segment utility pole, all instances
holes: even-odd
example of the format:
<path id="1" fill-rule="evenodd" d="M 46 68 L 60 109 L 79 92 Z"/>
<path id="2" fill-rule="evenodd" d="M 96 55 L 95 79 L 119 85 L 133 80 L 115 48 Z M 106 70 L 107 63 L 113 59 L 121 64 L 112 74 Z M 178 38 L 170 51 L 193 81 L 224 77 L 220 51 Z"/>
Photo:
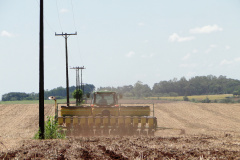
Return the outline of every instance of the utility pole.
<path id="1" fill-rule="evenodd" d="M 69 106 L 69 85 L 68 70 L 68 57 L 67 42 L 67 38 L 71 35 L 77 35 L 77 32 L 76 32 L 73 34 L 69 34 L 65 33 L 65 35 L 62 31 L 62 34 L 56 34 L 56 33 L 55 31 L 55 36 L 63 36 L 65 38 L 65 42 L 66 54 L 66 83 L 67 97 L 67 106 Z"/>
<path id="2" fill-rule="evenodd" d="M 80 89 L 83 91 L 84 94 L 84 89 L 82 83 L 82 70 L 85 69 L 87 69 L 83 67 L 85 66 L 81 67 L 73 67 L 69 69 L 75 69 L 76 71 L 76 88 L 77 90 Z M 81 101 L 80 97 L 77 97 L 76 100 L 76 104 L 79 105 L 80 104 L 82 100 Z M 81 70 L 81 85 L 80 87 L 79 74 L 79 70 Z"/>
<path id="3" fill-rule="evenodd" d="M 44 30 L 43 13 L 43 0 L 40 0 L 40 24 L 39 41 L 39 126 L 40 130 L 39 137 L 40 139 L 44 139 Z"/>

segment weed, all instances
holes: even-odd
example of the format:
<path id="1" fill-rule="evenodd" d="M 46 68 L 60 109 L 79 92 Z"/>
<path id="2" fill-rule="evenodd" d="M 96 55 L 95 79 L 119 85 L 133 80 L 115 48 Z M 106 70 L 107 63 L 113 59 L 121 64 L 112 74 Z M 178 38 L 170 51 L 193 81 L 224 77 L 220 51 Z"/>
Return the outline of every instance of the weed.
<path id="1" fill-rule="evenodd" d="M 60 129 L 58 126 L 58 123 L 53 116 L 49 116 L 47 117 L 48 119 L 45 123 L 45 131 L 44 135 L 45 139 L 65 139 L 66 135 L 63 131 L 61 127 Z M 34 135 L 34 139 L 39 139 L 40 130 Z"/>

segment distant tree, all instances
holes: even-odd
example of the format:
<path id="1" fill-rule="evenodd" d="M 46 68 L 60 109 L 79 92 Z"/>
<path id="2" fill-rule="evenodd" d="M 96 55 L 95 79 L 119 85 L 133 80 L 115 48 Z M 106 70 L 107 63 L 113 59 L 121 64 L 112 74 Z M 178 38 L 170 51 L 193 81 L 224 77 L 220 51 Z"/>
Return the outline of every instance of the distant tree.
<path id="1" fill-rule="evenodd" d="M 83 86 L 84 90 L 84 94 L 90 93 L 94 91 L 95 90 L 95 86 L 92 84 L 84 84 Z"/>
<path id="2" fill-rule="evenodd" d="M 139 82 L 136 82 L 133 88 L 133 92 L 135 96 L 139 98 L 140 97 L 149 97 L 151 94 L 151 89 L 147 84 L 143 84 L 141 81 L 137 81 Z"/>
<path id="3" fill-rule="evenodd" d="M 133 93 L 129 92 L 126 92 L 122 95 L 125 97 L 133 97 L 134 96 Z"/>
<path id="4" fill-rule="evenodd" d="M 12 92 L 2 95 L 2 101 L 8 101 L 25 100 L 38 100 L 39 98 L 39 94 L 37 93 L 31 93 L 15 92 Z M 66 98 L 66 88 L 60 87 L 55 88 L 50 90 L 45 90 L 44 93 L 44 99 L 48 99 L 49 96 L 54 96 L 58 99 L 61 99 Z M 84 94 L 90 93 L 94 91 L 95 90 L 95 86 L 92 84 L 84 84 Z M 72 94 L 76 88 L 75 86 L 71 86 L 70 88 L 69 86 L 70 98 L 72 98 Z"/>
<path id="5" fill-rule="evenodd" d="M 172 97 L 177 97 L 178 95 L 179 94 L 175 92 L 171 92 L 168 94 Z"/>
<path id="6" fill-rule="evenodd" d="M 4 94 L 2 97 L 2 101 L 17 101 L 24 100 L 28 97 L 30 96 L 26 93 L 20 92 L 9 92 L 11 93 Z"/>
<path id="7" fill-rule="evenodd" d="M 100 87 L 96 90 L 98 91 L 102 91 L 106 90 L 109 91 L 113 91 L 123 95 L 126 97 L 133 97 L 134 95 L 133 90 L 133 86 L 131 85 L 123 85 L 125 86 L 113 87 L 109 87 L 111 86 L 105 87 Z"/>
<path id="8" fill-rule="evenodd" d="M 184 101 L 189 101 L 189 98 L 185 95 L 183 98 Z"/>
<path id="9" fill-rule="evenodd" d="M 240 90 L 236 91 L 236 89 L 233 93 L 233 96 L 237 96 L 236 97 L 240 95 Z"/>
<path id="10" fill-rule="evenodd" d="M 76 104 L 79 105 L 80 105 L 81 101 L 82 103 L 83 97 L 83 91 L 81 89 L 77 89 L 73 91 L 75 92 L 72 93 L 74 99 L 76 99 Z"/>
<path id="11" fill-rule="evenodd" d="M 239 80 L 229 79 L 225 77 L 227 76 L 221 76 L 217 77 L 212 75 L 207 75 L 209 76 L 197 76 L 193 77 L 188 80 L 187 81 L 185 77 L 183 77 L 179 80 L 178 81 L 175 77 L 173 80 L 165 81 L 160 81 L 159 83 L 155 83 L 153 87 L 152 91 L 154 95 L 165 94 L 169 94 L 172 92 L 174 92 L 181 96 L 188 95 L 195 95 L 216 94 L 222 94 L 226 93 L 231 94 L 235 90 L 240 90 L 240 82 Z"/>

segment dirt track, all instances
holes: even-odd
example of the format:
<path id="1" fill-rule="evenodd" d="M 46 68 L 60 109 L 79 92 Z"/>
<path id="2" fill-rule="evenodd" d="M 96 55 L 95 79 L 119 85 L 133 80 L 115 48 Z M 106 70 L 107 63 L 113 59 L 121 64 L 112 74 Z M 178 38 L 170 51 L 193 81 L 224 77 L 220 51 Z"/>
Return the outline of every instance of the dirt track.
<path id="1" fill-rule="evenodd" d="M 158 126 L 164 128 L 169 128 L 171 129 L 160 130 L 156 132 L 155 137 L 146 137 L 148 136 L 136 137 L 76 137 L 70 138 L 66 140 L 50 140 L 40 141 L 31 139 L 38 129 L 38 105 L 0 105 L 0 159 L 4 158 L 10 158 L 29 159 L 33 158 L 48 159 L 96 159 L 140 159 L 155 158 L 160 159 L 164 157 L 167 158 L 180 159 L 191 158 L 199 159 L 204 158 L 217 157 L 220 159 L 240 159 L 240 104 L 208 104 L 181 102 L 172 102 L 170 103 L 162 102 L 155 105 L 155 115 L 158 119 Z M 54 107 L 51 105 L 45 105 L 45 115 L 54 115 Z M 134 99 L 133 103 L 142 103 Z M 181 129 L 186 132 L 180 135 Z"/>

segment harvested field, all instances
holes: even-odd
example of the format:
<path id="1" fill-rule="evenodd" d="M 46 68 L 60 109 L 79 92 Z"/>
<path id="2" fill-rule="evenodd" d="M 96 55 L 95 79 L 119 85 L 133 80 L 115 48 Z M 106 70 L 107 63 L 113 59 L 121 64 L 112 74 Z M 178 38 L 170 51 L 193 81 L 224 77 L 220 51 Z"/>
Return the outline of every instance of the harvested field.
<path id="1" fill-rule="evenodd" d="M 209 104 L 182 102 L 173 102 L 161 101 L 157 102 L 136 100 L 131 101 L 120 102 L 123 103 L 155 103 L 155 115 L 158 119 L 158 125 L 161 130 L 157 131 L 154 137 L 142 136 L 135 136 L 131 137 L 127 136 L 121 137 L 117 136 L 101 137 L 70 137 L 65 140 L 33 140 L 31 139 L 38 129 L 38 105 L 32 104 L 22 105 L 0 105 L 0 159 L 4 158 L 9 159 L 13 158 L 20 159 L 100 159 L 190 159 L 205 159 L 209 158 L 226 159 L 240 159 L 240 104 Z M 45 105 L 45 115 L 54 115 L 54 107 L 51 105 Z"/>

